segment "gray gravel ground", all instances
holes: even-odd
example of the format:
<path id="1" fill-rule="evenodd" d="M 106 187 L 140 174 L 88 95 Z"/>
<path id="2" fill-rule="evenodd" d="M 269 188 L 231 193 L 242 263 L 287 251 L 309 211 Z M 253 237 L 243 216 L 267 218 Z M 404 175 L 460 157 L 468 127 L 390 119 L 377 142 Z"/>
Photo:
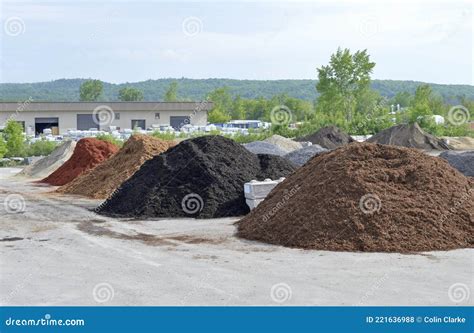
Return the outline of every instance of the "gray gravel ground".
<path id="1" fill-rule="evenodd" d="M 234 237 L 236 218 L 205 220 L 181 219 L 151 220 L 123 220 L 101 217 L 91 211 L 99 202 L 69 196 L 46 194 L 52 188 L 33 184 L 21 179 L 8 177 L 20 170 L 0 168 L 0 305 L 7 305 L 442 305 L 472 305 L 473 283 L 473 250 L 469 249 L 408 255 L 379 253 L 349 253 L 292 249 L 242 240 Z M 470 289 L 471 299 L 456 299 L 447 291 L 460 287 Z"/>

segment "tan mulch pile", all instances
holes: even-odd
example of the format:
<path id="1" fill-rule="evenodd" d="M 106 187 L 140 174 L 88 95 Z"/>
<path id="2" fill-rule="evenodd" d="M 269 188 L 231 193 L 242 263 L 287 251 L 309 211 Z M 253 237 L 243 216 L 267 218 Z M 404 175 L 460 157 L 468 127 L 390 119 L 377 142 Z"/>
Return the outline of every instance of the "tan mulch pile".
<path id="1" fill-rule="evenodd" d="M 104 199 L 109 197 L 120 185 L 131 177 L 142 165 L 146 161 L 165 151 L 176 143 L 170 141 L 166 141 L 146 135 L 136 134 L 130 137 L 119 152 L 109 159 L 95 168 L 77 178 L 67 185 L 61 187 L 56 191 L 63 193 L 80 195 L 98 199 Z"/>

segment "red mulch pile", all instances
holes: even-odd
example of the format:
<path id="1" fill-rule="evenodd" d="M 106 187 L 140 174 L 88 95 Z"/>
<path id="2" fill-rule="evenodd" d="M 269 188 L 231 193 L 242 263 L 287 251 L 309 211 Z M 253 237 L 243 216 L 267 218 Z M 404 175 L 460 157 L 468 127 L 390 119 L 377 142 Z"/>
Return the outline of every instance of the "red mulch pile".
<path id="1" fill-rule="evenodd" d="M 368 143 L 354 143 L 313 158 L 276 187 L 260 205 L 238 223 L 238 236 L 248 239 L 297 248 L 339 251 L 397 252 L 401 253 L 474 247 L 474 180 L 461 174 L 442 159 L 429 156 L 415 149 Z"/>
<path id="2" fill-rule="evenodd" d="M 51 185 L 60 186 L 64 185 L 75 179 L 77 177 L 84 172 L 93 168 L 104 161 L 117 152 L 119 148 L 115 145 L 109 142 L 92 138 L 85 138 L 78 141 L 73 154 L 70 159 L 54 172 L 46 178 L 41 181 Z"/>

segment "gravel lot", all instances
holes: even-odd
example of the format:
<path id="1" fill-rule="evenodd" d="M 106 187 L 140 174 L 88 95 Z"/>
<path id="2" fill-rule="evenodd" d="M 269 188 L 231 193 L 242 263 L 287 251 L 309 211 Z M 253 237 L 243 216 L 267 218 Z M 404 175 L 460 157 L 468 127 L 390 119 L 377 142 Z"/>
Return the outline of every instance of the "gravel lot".
<path id="1" fill-rule="evenodd" d="M 461 298 L 452 293 L 457 288 L 473 292 L 473 249 L 407 255 L 379 253 L 348 253 L 291 249 L 241 240 L 234 236 L 236 218 L 204 220 L 182 219 L 150 220 L 122 220 L 102 217 L 92 211 L 101 201 L 48 193 L 54 188 L 36 184 L 22 178 L 10 178 L 20 169 L 2 168 L 0 172 L 0 283 L 1 287 L 0 304 L 5 305 L 357 305 L 471 305 L 473 296 Z"/>

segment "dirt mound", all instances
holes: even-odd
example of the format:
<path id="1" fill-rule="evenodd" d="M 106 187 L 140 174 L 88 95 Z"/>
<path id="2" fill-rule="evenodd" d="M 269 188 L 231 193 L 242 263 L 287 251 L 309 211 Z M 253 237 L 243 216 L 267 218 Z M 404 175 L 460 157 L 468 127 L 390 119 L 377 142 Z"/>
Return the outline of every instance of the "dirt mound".
<path id="1" fill-rule="evenodd" d="M 72 155 L 74 151 L 76 145 L 76 141 L 66 141 L 60 145 L 53 150 L 50 155 L 44 157 L 38 160 L 33 164 L 26 167 L 17 175 L 24 176 L 36 178 L 43 178 L 48 176 L 57 169 L 69 159 Z"/>
<path id="2" fill-rule="evenodd" d="M 140 169 L 128 180 L 122 184 L 118 191 L 96 210 L 101 214 L 126 217 L 182 217 L 186 216 L 204 218 L 231 216 L 240 216 L 248 213 L 249 209 L 246 205 L 243 188 L 244 183 L 254 179 L 262 180 L 266 178 L 276 179 L 287 176 L 294 171 L 294 166 L 286 160 L 277 156 L 268 156 L 256 155 L 248 151 L 242 146 L 229 139 L 219 136 L 205 136 L 184 141 L 176 146 L 144 163 Z"/>
<path id="3" fill-rule="evenodd" d="M 447 150 L 452 148 L 442 140 L 437 138 L 421 129 L 417 123 L 412 124 L 405 124 L 393 126 L 378 133 L 367 140 L 367 142 L 399 146 L 429 150 Z"/>
<path id="4" fill-rule="evenodd" d="M 132 176 L 140 167 L 145 161 L 165 151 L 170 147 L 176 144 L 171 141 L 164 141 L 147 135 L 135 134 L 128 139 L 121 150 L 110 158 L 89 171 L 84 173 L 69 183 L 59 188 L 57 191 L 63 193 L 81 195 L 99 199 L 104 199 L 110 196 L 121 184 Z"/>
<path id="5" fill-rule="evenodd" d="M 276 145 L 268 142 L 262 141 L 255 141 L 243 145 L 247 150 L 255 154 L 268 154 L 272 155 L 281 156 L 285 155 L 287 152 Z"/>
<path id="6" fill-rule="evenodd" d="M 354 142 L 355 140 L 347 134 L 340 129 L 334 126 L 328 126 L 321 129 L 314 133 L 297 139 L 297 141 L 308 141 L 319 145 L 324 148 L 329 149 L 334 149 L 341 146 Z"/>
<path id="7" fill-rule="evenodd" d="M 294 141 L 288 138 L 278 135 L 272 135 L 272 136 L 262 141 L 267 142 L 273 144 L 277 146 L 281 149 L 287 152 L 291 152 L 296 150 L 302 148 L 302 144 L 299 142 Z"/>
<path id="8" fill-rule="evenodd" d="M 298 166 L 302 166 L 303 165 L 308 161 L 315 156 L 317 156 L 324 152 L 328 150 L 318 145 L 312 145 L 310 146 L 304 147 L 284 155 L 285 158 L 289 160 L 294 164 Z"/>
<path id="9" fill-rule="evenodd" d="M 366 143 L 354 143 L 314 158 L 278 185 L 258 207 L 238 223 L 238 236 L 284 246 L 333 251 L 408 252 L 419 251 L 446 250 L 474 246 L 474 182 L 460 173 L 440 158 L 432 157 L 414 149 Z"/>
<path id="10" fill-rule="evenodd" d="M 93 168 L 105 160 L 118 151 L 118 147 L 109 142 L 104 141 L 93 138 L 85 138 L 78 141 L 74 150 L 74 152 L 70 159 L 54 172 L 46 178 L 41 181 L 50 184 L 50 185 L 61 186 L 66 184 L 73 180 L 84 172 Z"/>
<path id="11" fill-rule="evenodd" d="M 440 157 L 448 161 L 450 165 L 458 170 L 466 176 L 474 177 L 474 151 L 465 152 L 463 153 L 450 151 L 446 151 L 442 153 L 441 152 Z"/>

